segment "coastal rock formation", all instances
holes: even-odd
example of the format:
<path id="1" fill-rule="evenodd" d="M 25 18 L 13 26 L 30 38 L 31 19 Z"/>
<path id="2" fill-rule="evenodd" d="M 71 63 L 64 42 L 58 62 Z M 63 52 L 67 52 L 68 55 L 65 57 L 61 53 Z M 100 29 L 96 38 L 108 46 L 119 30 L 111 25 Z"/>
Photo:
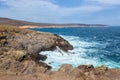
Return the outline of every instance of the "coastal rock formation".
<path id="1" fill-rule="evenodd" d="M 65 40 L 57 35 L 48 33 L 32 31 L 33 30 L 21 29 L 10 26 L 11 27 L 0 25 L 0 80 L 120 80 L 120 69 L 109 69 L 104 65 L 97 67 L 92 66 L 94 65 L 81 65 L 77 67 L 73 67 L 73 66 L 69 64 L 65 64 L 61 66 L 61 68 L 57 71 L 52 71 L 51 68 L 53 68 L 42 61 L 48 57 L 45 55 L 38 54 L 42 51 L 51 50 L 57 49 L 56 48 L 56 46 L 63 50 L 64 51 L 72 50 L 73 49 L 72 45 L 70 45 L 68 41 Z"/>
<path id="2" fill-rule="evenodd" d="M 108 69 L 105 65 L 99 66 L 101 67 L 95 67 L 94 69 L 93 65 L 81 65 L 78 67 L 74 68 L 70 65 L 68 64 L 66 64 L 62 66 L 59 70 L 55 72 L 51 75 L 52 77 L 52 79 L 50 80 L 120 80 L 120 75 L 119 77 L 120 73 L 120 70 L 114 69 Z"/>
<path id="3" fill-rule="evenodd" d="M 46 72 L 46 70 L 50 70 L 51 68 L 50 66 L 40 61 L 47 59 L 47 56 L 39 54 L 42 51 L 49 50 L 53 50 L 57 47 L 56 46 L 60 47 L 63 51 L 67 51 L 73 49 L 72 45 L 69 44 L 69 42 L 60 37 L 59 36 L 48 33 L 32 31 L 33 30 L 21 29 L 14 27 L 10 26 L 10 27 L 3 25 L 1 25 L 0 28 L 0 69 L 13 71 L 14 72 L 18 72 L 27 74 L 29 73 L 33 73 L 37 71 L 40 72 Z"/>
<path id="4" fill-rule="evenodd" d="M 1 72 L 0 75 L 0 80 L 17 80 L 15 79 L 20 80 L 120 80 L 120 70 L 114 69 L 109 69 L 104 65 L 103 65 L 99 67 L 94 68 L 92 65 L 80 65 L 80 66 L 75 68 L 71 65 L 67 64 L 65 64 L 57 71 L 49 71 L 45 73 L 39 72 L 38 74 L 38 72 L 31 74 L 26 74 L 28 75 L 23 74 L 19 74 L 19 75 L 14 73 L 8 72 L 7 73 L 3 72 L 1 77 Z M 29 70 L 30 72 L 32 71 L 30 70 Z M 98 72 L 97 74 L 95 73 Z M 33 67 L 32 65 L 31 67 Z M 29 66 L 30 68 L 30 65 Z"/>

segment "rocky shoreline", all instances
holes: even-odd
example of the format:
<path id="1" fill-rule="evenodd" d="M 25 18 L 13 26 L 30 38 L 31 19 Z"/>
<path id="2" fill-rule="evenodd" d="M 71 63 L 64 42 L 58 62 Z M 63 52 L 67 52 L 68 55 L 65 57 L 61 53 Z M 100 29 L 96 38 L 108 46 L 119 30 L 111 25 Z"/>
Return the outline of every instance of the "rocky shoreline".
<path id="1" fill-rule="evenodd" d="M 58 71 L 52 71 L 51 69 L 52 67 L 42 61 L 46 60 L 47 56 L 39 54 L 42 51 L 54 50 L 56 47 L 57 46 L 64 51 L 72 50 L 73 48 L 73 46 L 67 41 L 61 37 L 57 35 L 49 33 L 33 31 L 34 30 L 25 29 L 21 29 L 16 27 L 3 25 L 0 25 L 0 80 L 120 80 L 120 69 L 109 69 L 104 65 L 103 65 L 99 67 L 95 67 L 92 65 L 81 65 L 75 68 L 68 64 L 63 65 Z"/>

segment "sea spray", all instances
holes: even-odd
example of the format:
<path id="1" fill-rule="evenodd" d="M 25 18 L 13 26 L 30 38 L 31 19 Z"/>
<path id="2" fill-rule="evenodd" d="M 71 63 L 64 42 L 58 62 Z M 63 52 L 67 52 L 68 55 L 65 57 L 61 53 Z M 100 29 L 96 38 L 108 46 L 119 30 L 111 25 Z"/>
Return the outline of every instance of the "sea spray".
<path id="1" fill-rule="evenodd" d="M 107 65 L 107 67 L 112 68 L 120 68 L 120 35 L 120 28 L 61 28 L 57 29 L 57 28 L 46 29 L 42 28 L 44 29 L 38 29 L 39 32 L 39 30 L 47 32 L 51 32 L 59 35 L 68 41 L 69 41 L 69 43 L 73 45 L 74 49 L 67 52 L 65 52 L 61 50 L 57 47 L 56 50 L 52 51 L 45 51 L 40 53 L 48 56 L 47 60 L 45 62 L 53 67 L 53 70 L 57 70 L 61 65 L 66 64 L 71 64 L 75 67 L 80 65 L 83 64 L 93 64 L 95 66 L 99 66 L 103 64 Z"/>
<path id="2" fill-rule="evenodd" d="M 57 70 L 61 65 L 66 64 L 71 64 L 75 67 L 81 64 L 97 64 L 97 59 L 95 58 L 91 59 L 91 58 L 86 57 L 86 53 L 91 53 L 97 51 L 93 49 L 86 49 L 84 48 L 94 46 L 99 44 L 97 43 L 92 43 L 81 41 L 80 41 L 78 37 L 70 36 L 63 36 L 62 34 L 62 37 L 67 38 L 70 43 L 74 46 L 74 50 L 71 50 L 67 52 L 62 51 L 59 47 L 56 47 L 56 50 L 52 51 L 47 51 L 41 52 L 41 54 L 46 55 L 47 55 L 48 58 L 47 59 L 45 62 L 53 67 L 54 70 Z"/>

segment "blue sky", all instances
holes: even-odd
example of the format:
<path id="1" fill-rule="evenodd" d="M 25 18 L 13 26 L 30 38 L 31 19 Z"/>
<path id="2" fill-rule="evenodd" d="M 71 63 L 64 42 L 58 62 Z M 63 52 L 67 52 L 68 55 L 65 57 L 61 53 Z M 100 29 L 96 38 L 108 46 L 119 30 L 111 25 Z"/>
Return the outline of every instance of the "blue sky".
<path id="1" fill-rule="evenodd" d="M 99 24 L 116 25 L 120 25 L 120 0 L 0 0 L 0 17 L 6 17 L 10 18 L 17 19 L 25 20 L 35 22 L 52 23 L 84 23 Z"/>

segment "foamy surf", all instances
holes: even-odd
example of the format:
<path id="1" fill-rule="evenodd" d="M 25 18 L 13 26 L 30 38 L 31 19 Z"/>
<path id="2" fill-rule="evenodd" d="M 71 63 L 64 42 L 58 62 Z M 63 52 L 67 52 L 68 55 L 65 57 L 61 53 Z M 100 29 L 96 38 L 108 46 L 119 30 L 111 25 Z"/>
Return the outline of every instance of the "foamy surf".
<path id="1" fill-rule="evenodd" d="M 75 67 L 80 65 L 83 64 L 93 64 L 95 66 L 99 66 L 103 64 L 106 64 L 108 67 L 113 68 L 120 67 L 120 64 L 110 60 L 106 59 L 104 59 L 104 55 L 100 55 L 96 54 L 98 55 L 95 54 L 101 51 L 98 50 L 102 47 L 107 47 L 105 46 L 109 44 L 100 44 L 99 42 L 87 41 L 78 37 L 74 36 L 69 36 L 59 35 L 70 42 L 70 44 L 72 44 L 74 48 L 74 49 L 67 52 L 62 51 L 59 47 L 56 46 L 56 50 L 52 51 L 45 51 L 41 52 L 41 54 L 46 55 L 47 55 L 48 58 L 47 59 L 45 62 L 50 65 L 52 66 L 53 70 L 58 70 L 56 69 L 60 68 L 61 65 L 66 64 L 71 64 Z"/>

